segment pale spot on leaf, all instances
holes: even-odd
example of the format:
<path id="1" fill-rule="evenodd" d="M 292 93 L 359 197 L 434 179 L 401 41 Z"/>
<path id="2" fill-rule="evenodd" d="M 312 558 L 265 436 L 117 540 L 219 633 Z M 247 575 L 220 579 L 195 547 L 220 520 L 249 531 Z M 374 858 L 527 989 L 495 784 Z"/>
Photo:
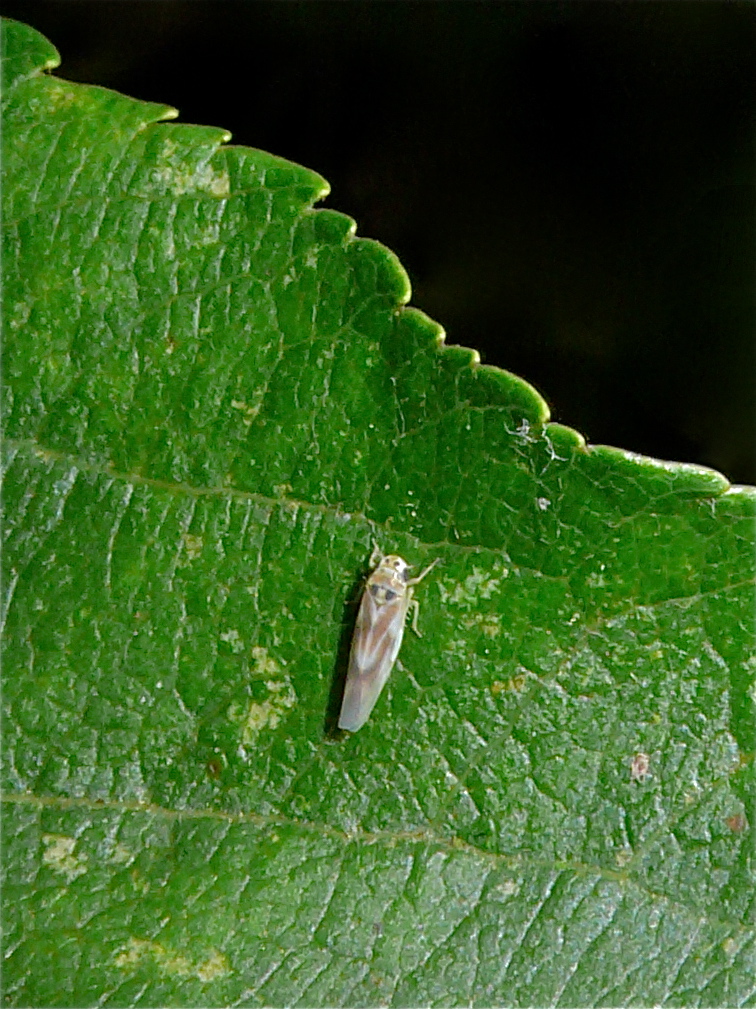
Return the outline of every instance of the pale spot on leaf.
<path id="1" fill-rule="evenodd" d="M 87 871 L 87 857 L 83 854 L 76 854 L 75 850 L 77 842 L 75 838 L 68 836 L 56 834 L 42 834 L 42 841 L 46 848 L 42 857 L 43 863 L 55 871 L 65 876 L 68 882 L 83 874 Z"/>
<path id="2" fill-rule="evenodd" d="M 182 538 L 186 556 L 189 560 L 193 560 L 200 556 L 203 549 L 204 541 L 202 537 L 188 533 L 185 533 Z"/>
<path id="3" fill-rule="evenodd" d="M 228 958 L 217 950 L 212 950 L 205 959 L 195 960 L 159 942 L 131 938 L 127 944 L 115 958 L 115 965 L 120 968 L 135 967 L 144 963 L 152 963 L 159 967 L 165 974 L 183 977 L 195 977 L 205 983 L 230 974 L 231 970 Z"/>

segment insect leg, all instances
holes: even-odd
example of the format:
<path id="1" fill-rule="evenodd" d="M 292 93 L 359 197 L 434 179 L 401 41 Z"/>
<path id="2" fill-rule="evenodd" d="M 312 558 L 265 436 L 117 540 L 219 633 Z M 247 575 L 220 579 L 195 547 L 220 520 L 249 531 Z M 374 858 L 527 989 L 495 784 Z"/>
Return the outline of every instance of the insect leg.
<path id="1" fill-rule="evenodd" d="M 419 601 L 411 597 L 408 602 L 408 611 L 411 607 L 413 614 L 411 624 L 412 629 L 418 637 L 423 637 L 417 625 L 417 621 L 419 612 Z"/>
<path id="2" fill-rule="evenodd" d="M 436 558 L 421 574 L 414 578 L 408 579 L 406 583 L 408 586 L 412 586 L 418 583 L 425 578 L 434 567 L 440 562 L 440 558 Z"/>

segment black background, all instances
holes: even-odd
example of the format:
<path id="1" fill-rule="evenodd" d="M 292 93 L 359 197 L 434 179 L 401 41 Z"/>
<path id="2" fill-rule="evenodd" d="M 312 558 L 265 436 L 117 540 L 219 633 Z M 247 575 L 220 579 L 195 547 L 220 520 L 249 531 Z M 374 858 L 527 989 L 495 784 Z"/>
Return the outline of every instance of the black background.
<path id="1" fill-rule="evenodd" d="M 756 406 L 754 146 L 756 99 L 756 6 L 735 2 L 445 2 L 135 2 L 2 2 L 2 12 L 37 27 L 62 51 L 61 76 L 178 107 L 182 121 L 226 127 L 236 142 L 265 149 L 322 173 L 333 187 L 326 204 L 356 218 L 359 234 L 381 240 L 398 254 L 413 281 L 413 303 L 443 324 L 450 341 L 479 349 L 485 361 L 512 370 L 534 384 L 550 403 L 554 419 L 578 429 L 591 441 L 715 467 L 735 482 L 756 483 Z"/>

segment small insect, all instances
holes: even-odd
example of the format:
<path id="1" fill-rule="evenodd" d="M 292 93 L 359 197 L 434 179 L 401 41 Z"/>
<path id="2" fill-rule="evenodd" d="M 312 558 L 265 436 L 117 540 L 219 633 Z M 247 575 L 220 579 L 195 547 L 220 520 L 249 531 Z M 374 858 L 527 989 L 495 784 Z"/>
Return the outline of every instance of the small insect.
<path id="1" fill-rule="evenodd" d="M 649 775 L 650 759 L 647 753 L 640 752 L 636 752 L 632 759 L 630 769 L 630 775 L 631 781 L 644 782 Z"/>
<path id="2" fill-rule="evenodd" d="M 361 600 L 352 643 L 344 695 L 338 724 L 340 728 L 355 732 L 366 722 L 386 682 L 397 657 L 402 641 L 408 610 L 413 609 L 412 629 L 421 637 L 417 625 L 419 604 L 413 597 L 413 587 L 426 577 L 437 563 L 438 558 L 417 577 L 409 578 L 407 574 L 410 565 L 398 555 L 383 555 L 375 549 L 370 559 L 370 566 L 375 567 L 367 581 Z"/>

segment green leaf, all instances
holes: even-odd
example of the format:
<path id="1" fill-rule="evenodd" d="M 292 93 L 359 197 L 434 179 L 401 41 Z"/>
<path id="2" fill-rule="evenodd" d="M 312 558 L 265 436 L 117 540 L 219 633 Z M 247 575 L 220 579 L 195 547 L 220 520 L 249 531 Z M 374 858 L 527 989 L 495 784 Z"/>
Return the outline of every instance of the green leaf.
<path id="1" fill-rule="evenodd" d="M 548 422 L 547 406 L 525 382 L 443 342 L 438 325 L 407 307 L 409 283 L 396 258 L 335 211 L 311 209 L 328 187 L 315 173 L 259 151 L 229 146 L 223 130 L 165 123 L 174 111 L 43 73 L 58 61 L 48 42 L 21 24 L 4 22 L 5 311 L 4 998 L 8 1006 L 753 1005 L 754 492 L 707 470 L 585 445 L 578 433 Z M 408 633 L 396 668 L 368 723 L 354 736 L 332 731 L 356 601 L 373 542 L 420 565 L 442 560 L 419 588 L 421 640 Z"/>

